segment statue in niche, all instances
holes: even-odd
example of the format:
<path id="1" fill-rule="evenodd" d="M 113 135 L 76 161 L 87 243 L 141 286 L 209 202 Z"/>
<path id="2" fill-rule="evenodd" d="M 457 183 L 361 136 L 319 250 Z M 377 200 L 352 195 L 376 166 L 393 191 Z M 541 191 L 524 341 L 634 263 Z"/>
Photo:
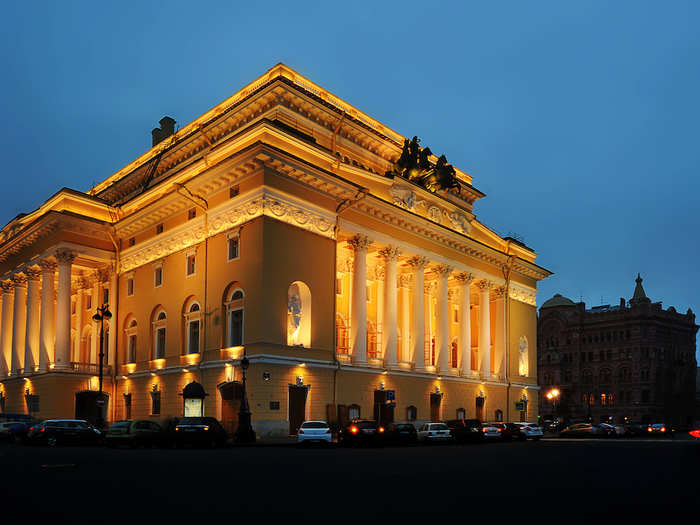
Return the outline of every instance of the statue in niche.
<path id="1" fill-rule="evenodd" d="M 302 302 L 300 296 L 298 284 L 294 284 L 289 288 L 288 299 L 288 325 L 287 329 L 288 333 L 288 340 L 292 346 L 299 344 L 299 335 L 302 317 Z"/>
<path id="2" fill-rule="evenodd" d="M 528 342 L 526 336 L 521 336 L 519 343 L 519 375 L 523 376 L 527 376 L 529 371 L 528 346 Z"/>

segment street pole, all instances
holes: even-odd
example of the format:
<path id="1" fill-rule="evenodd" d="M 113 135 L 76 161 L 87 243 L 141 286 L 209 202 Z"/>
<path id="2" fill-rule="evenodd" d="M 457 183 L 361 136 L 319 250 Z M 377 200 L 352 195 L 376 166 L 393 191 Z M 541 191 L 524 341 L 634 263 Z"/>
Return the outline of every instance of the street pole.
<path id="1" fill-rule="evenodd" d="M 100 429 L 102 429 L 104 425 L 103 415 L 104 411 L 103 382 L 104 348 L 104 319 L 110 320 L 112 316 L 107 304 L 103 304 L 102 306 L 97 308 L 93 320 L 100 322 L 100 336 L 99 357 L 98 380 L 98 394 L 96 402 L 97 414 L 96 426 Z"/>
<path id="2" fill-rule="evenodd" d="M 251 415 L 248 402 L 246 385 L 247 381 L 247 376 L 246 372 L 249 365 L 249 359 L 244 355 L 241 364 L 243 374 L 242 381 L 242 398 L 239 413 L 238 429 L 237 429 L 234 437 L 236 443 L 247 443 L 254 442 L 256 438 L 255 432 L 253 431 L 251 423 Z"/>

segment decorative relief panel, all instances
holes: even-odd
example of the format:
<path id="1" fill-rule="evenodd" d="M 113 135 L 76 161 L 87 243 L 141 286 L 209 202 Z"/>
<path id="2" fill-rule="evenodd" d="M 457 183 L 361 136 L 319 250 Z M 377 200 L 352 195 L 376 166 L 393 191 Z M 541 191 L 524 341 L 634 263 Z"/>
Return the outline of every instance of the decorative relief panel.
<path id="1" fill-rule="evenodd" d="M 511 299 L 519 301 L 532 306 L 536 306 L 536 290 L 516 284 L 511 282 L 509 289 L 509 296 Z"/>

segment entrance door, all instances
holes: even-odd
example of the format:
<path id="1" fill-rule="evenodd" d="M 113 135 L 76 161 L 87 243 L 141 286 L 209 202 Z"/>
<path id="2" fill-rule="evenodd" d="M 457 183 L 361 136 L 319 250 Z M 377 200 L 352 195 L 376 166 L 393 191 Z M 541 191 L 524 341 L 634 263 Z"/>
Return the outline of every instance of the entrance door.
<path id="1" fill-rule="evenodd" d="M 431 422 L 436 422 L 440 421 L 440 409 L 442 397 L 442 394 L 438 394 L 432 393 L 430 396 L 430 404 Z"/>
<path id="2" fill-rule="evenodd" d="M 483 422 L 484 418 L 483 416 L 484 414 L 484 410 L 485 398 L 483 397 L 477 397 L 476 400 L 476 417 L 479 421 Z"/>
<path id="3" fill-rule="evenodd" d="M 387 406 L 387 392 L 382 390 L 375 390 L 374 395 L 374 418 L 379 425 L 387 426 L 394 421 L 394 406 Z"/>
<path id="4" fill-rule="evenodd" d="M 238 414 L 240 410 L 240 406 L 242 399 L 242 385 L 238 382 L 229 382 L 219 386 L 219 390 L 222 398 L 222 414 L 221 421 L 222 425 L 229 435 L 233 435 L 238 423 Z"/>
<path id="5" fill-rule="evenodd" d="M 109 396 L 103 392 L 101 401 L 98 405 L 100 398 L 98 391 L 84 391 L 75 393 L 75 418 L 85 420 L 95 425 L 102 415 L 102 422 L 106 422 L 107 407 Z"/>
<path id="6" fill-rule="evenodd" d="M 301 425 L 305 419 L 305 412 L 307 392 L 307 387 L 300 387 L 289 385 L 289 435 L 296 435 Z"/>

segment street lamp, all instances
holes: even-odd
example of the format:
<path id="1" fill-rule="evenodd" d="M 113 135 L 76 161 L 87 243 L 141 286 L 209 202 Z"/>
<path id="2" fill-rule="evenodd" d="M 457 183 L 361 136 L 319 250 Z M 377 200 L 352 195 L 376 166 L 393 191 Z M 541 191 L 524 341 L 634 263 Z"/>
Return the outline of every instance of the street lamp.
<path id="1" fill-rule="evenodd" d="M 560 390 L 556 388 L 552 388 L 546 395 L 547 399 L 552 403 L 552 415 L 553 419 L 556 418 L 556 403 L 560 395 Z"/>
<path id="2" fill-rule="evenodd" d="M 246 383 L 246 372 L 249 366 L 249 361 L 245 353 L 240 363 L 243 372 L 242 391 L 242 397 L 239 415 L 238 427 L 235 434 L 235 443 L 246 443 L 255 442 L 256 436 L 251 424 L 251 415 L 247 398 Z"/>
<path id="3" fill-rule="evenodd" d="M 100 336 L 99 359 L 99 377 L 98 396 L 96 401 L 97 409 L 97 417 L 96 426 L 101 429 L 104 425 L 103 416 L 104 403 L 105 403 L 103 396 L 103 372 L 104 350 L 104 320 L 108 320 L 112 318 L 112 315 L 108 308 L 108 304 L 103 304 L 102 306 L 97 308 L 96 313 L 93 317 L 94 320 L 100 323 Z"/>

